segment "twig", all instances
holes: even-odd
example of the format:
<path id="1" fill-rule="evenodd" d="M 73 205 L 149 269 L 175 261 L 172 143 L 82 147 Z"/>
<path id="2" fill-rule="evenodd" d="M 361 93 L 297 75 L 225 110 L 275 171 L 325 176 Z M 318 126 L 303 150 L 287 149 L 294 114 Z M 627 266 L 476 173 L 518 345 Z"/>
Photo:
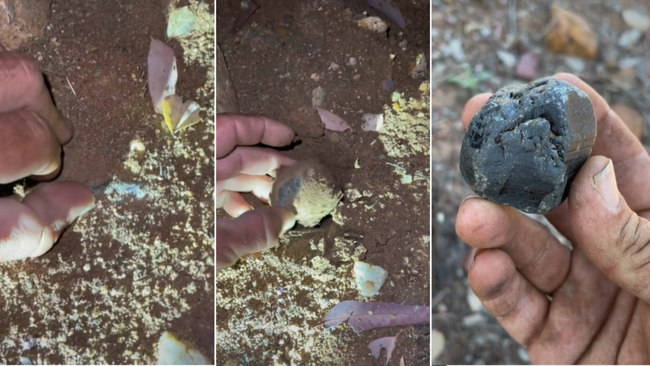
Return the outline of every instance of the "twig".
<path id="1" fill-rule="evenodd" d="M 46 73 L 56 75 L 61 77 L 65 77 L 65 75 L 57 72 L 55 72 L 51 70 L 43 68 L 41 68 L 42 71 Z"/>
<path id="2" fill-rule="evenodd" d="M 71 83 L 67 77 L 67 75 L 65 78 L 74 96 L 76 97 L 76 93 Z"/>
<path id="3" fill-rule="evenodd" d="M 450 287 L 446 287 L 442 290 L 432 299 L 431 304 L 431 308 L 433 308 L 434 307 L 448 295 L 450 291 Z"/>
<path id="4" fill-rule="evenodd" d="M 517 0 L 510 0 L 509 3 L 509 7 L 508 11 L 509 17 L 509 26 L 510 32 L 516 39 L 517 33 L 516 12 Z"/>

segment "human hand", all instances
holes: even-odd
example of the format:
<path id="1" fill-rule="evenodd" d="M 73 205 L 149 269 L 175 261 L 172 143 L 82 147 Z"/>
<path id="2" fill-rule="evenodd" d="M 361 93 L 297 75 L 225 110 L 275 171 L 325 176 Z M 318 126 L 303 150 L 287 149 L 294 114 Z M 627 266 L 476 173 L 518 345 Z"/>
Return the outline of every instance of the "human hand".
<path id="1" fill-rule="evenodd" d="M 479 198 L 469 198 L 462 203 L 457 216 L 456 231 L 461 240 L 477 249 L 468 275 L 470 287 L 486 308 L 516 341 L 527 347 L 532 362 L 546 364 L 555 363 L 618 364 L 623 363 L 646 364 L 650 359 L 650 221 L 650 155 L 599 94 L 576 76 L 558 73 L 557 78 L 567 81 L 587 93 L 593 103 L 597 122 L 597 137 L 590 158 L 581 169 L 572 184 L 569 199 L 545 216 L 573 245 L 573 251 L 564 246 L 542 225 L 514 209 Z M 461 115 L 465 128 L 490 96 L 482 93 L 468 101 Z"/>
<path id="2" fill-rule="evenodd" d="M 7 184 L 26 177 L 30 177 L 38 180 L 50 180 L 58 175 L 61 164 L 61 144 L 67 143 L 72 138 L 72 130 L 69 124 L 58 112 L 44 83 L 43 77 L 37 63 L 28 56 L 12 52 L 5 52 L 0 46 L 0 184 Z M 75 219 L 93 208 L 95 199 L 90 189 L 77 182 L 57 182 L 39 186 L 28 194 L 21 202 L 13 198 L 0 198 L 0 261 L 8 261 L 40 256 L 49 250 L 58 239 L 61 232 Z"/>
<path id="3" fill-rule="evenodd" d="M 291 144 L 295 133 L 287 126 L 266 117 L 229 114 L 218 114 L 216 124 L 216 140 L 217 208 L 222 208 L 236 219 L 217 219 L 217 270 L 233 265 L 242 256 L 260 252 L 276 245 L 279 237 L 287 230 L 296 225 L 293 210 L 281 207 L 265 207 L 253 210 L 251 206 L 245 201 L 239 192 L 251 192 L 264 202 L 268 202 L 274 179 L 267 176 L 283 165 L 292 165 L 295 161 L 272 149 L 250 146 L 262 143 L 269 146 L 279 147 Z"/>

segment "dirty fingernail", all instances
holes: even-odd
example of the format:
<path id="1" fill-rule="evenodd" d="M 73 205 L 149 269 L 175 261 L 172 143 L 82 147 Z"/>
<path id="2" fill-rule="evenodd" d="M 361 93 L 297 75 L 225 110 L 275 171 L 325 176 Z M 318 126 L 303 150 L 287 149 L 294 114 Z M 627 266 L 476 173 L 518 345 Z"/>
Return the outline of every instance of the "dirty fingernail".
<path id="1" fill-rule="evenodd" d="M 472 198 L 481 198 L 480 196 L 476 195 L 470 195 L 468 196 L 464 199 L 463 200 L 459 206 L 460 207 L 468 200 Z"/>
<path id="2" fill-rule="evenodd" d="M 606 205 L 610 208 L 618 208 L 620 201 L 620 195 L 617 186 L 614 169 L 611 158 L 604 169 L 593 177 L 594 182 L 599 193 Z"/>
<path id="3" fill-rule="evenodd" d="M 286 232 L 294 227 L 296 223 L 296 217 L 295 212 L 291 209 L 286 209 L 282 217 L 283 227 L 281 231 L 280 236 L 283 236 Z"/>

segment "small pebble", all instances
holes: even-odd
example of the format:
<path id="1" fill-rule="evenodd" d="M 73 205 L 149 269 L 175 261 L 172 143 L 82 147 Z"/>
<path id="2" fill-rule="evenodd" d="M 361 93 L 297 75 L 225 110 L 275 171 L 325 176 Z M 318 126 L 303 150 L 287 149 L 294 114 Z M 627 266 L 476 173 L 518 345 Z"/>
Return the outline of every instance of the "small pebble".
<path id="1" fill-rule="evenodd" d="M 325 90 L 320 87 L 318 87 L 312 90 L 312 106 L 315 107 L 319 107 L 324 103 L 326 94 Z"/>
<path id="2" fill-rule="evenodd" d="M 499 50 L 501 51 L 497 51 L 497 56 L 502 63 L 506 68 L 510 69 L 514 68 L 517 62 L 517 59 L 515 55 L 509 52 L 503 51 Z"/>
<path id="3" fill-rule="evenodd" d="M 89 271 L 91 267 L 89 263 L 88 263 L 84 265 L 83 270 L 87 272 Z"/>
<path id="4" fill-rule="evenodd" d="M 463 317 L 462 322 L 463 326 L 468 327 L 472 327 L 479 324 L 484 323 L 486 320 L 484 316 L 481 313 L 477 312 L 468 316 Z"/>
<path id="5" fill-rule="evenodd" d="M 639 9 L 625 9 L 622 14 L 623 18 L 627 25 L 642 32 L 647 32 L 650 28 L 650 18 L 647 13 Z"/>
<path id="6" fill-rule="evenodd" d="M 346 62 L 347 67 L 348 66 L 356 66 L 357 62 L 356 58 L 352 57 Z"/>
<path id="7" fill-rule="evenodd" d="M 384 91 L 388 92 L 392 92 L 395 90 L 395 86 L 396 86 L 395 82 L 391 80 L 383 80 L 381 83 L 381 85 Z"/>
<path id="8" fill-rule="evenodd" d="M 516 69 L 516 76 L 525 80 L 531 80 L 535 79 L 540 59 L 540 54 L 533 52 L 526 52 L 520 59 Z"/>
<path id="9" fill-rule="evenodd" d="M 517 353 L 520 359 L 525 363 L 529 363 L 530 361 L 530 359 L 527 351 L 524 347 L 520 347 L 517 349 Z"/>
<path id="10" fill-rule="evenodd" d="M 483 306 L 481 302 L 478 297 L 474 294 L 472 290 L 470 290 L 472 289 L 468 290 L 467 298 L 468 304 L 470 308 L 473 312 L 477 312 L 483 308 Z"/>
<path id="11" fill-rule="evenodd" d="M 637 44 L 640 39 L 642 35 L 640 31 L 636 29 L 629 29 L 623 33 L 620 37 L 618 41 L 619 46 L 625 49 L 629 49 L 633 47 Z"/>
<path id="12" fill-rule="evenodd" d="M 580 58 L 575 57 L 567 56 L 564 61 L 574 74 L 578 74 L 584 71 L 586 65 L 584 60 Z"/>

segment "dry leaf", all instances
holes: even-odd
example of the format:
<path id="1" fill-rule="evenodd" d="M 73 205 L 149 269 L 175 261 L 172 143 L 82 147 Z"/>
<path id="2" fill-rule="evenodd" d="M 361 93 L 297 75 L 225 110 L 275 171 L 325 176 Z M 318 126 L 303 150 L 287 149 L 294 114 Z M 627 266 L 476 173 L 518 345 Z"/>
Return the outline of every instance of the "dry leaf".
<path id="1" fill-rule="evenodd" d="M 349 129 L 351 129 L 350 125 L 341 118 L 333 113 L 324 109 L 316 107 L 320 118 L 326 129 L 339 132 L 343 132 Z"/>
<path id="2" fill-rule="evenodd" d="M 379 359 L 382 348 L 385 348 L 387 353 L 386 358 L 386 365 L 388 365 L 392 355 L 393 350 L 395 349 L 396 341 L 396 336 L 392 337 L 386 337 L 375 340 L 369 343 L 368 347 L 370 348 L 371 353 L 375 360 Z"/>
<path id="3" fill-rule="evenodd" d="M 175 94 L 175 87 L 178 77 L 176 61 L 174 53 L 172 49 L 164 43 L 158 40 L 152 38 L 149 52 L 147 60 L 148 68 L 148 87 L 154 108 L 157 113 L 162 113 L 162 100 L 167 96 Z"/>
<path id="4" fill-rule="evenodd" d="M 556 5 L 553 5 L 551 10 L 552 20 L 555 24 L 545 37 L 546 42 L 548 46 L 553 52 L 582 57 L 588 59 L 595 59 L 598 49 L 598 43 L 596 34 L 582 17 Z"/>
<path id="5" fill-rule="evenodd" d="M 334 306 L 324 317 L 324 327 L 327 328 L 333 327 L 346 322 L 358 333 L 363 331 L 377 328 L 425 323 L 430 321 L 430 308 L 427 306 L 414 306 L 391 303 L 377 302 L 344 301 Z"/>
<path id="6" fill-rule="evenodd" d="M 175 94 L 164 97 L 162 104 L 162 113 L 166 124 L 170 132 L 174 133 L 200 122 L 199 105 L 193 101 L 187 101 L 183 103 L 181 98 Z"/>
<path id="7" fill-rule="evenodd" d="M 635 109 L 626 105 L 622 104 L 616 104 L 611 106 L 611 108 L 621 119 L 630 130 L 638 139 L 642 139 L 644 132 L 644 117 Z"/>

